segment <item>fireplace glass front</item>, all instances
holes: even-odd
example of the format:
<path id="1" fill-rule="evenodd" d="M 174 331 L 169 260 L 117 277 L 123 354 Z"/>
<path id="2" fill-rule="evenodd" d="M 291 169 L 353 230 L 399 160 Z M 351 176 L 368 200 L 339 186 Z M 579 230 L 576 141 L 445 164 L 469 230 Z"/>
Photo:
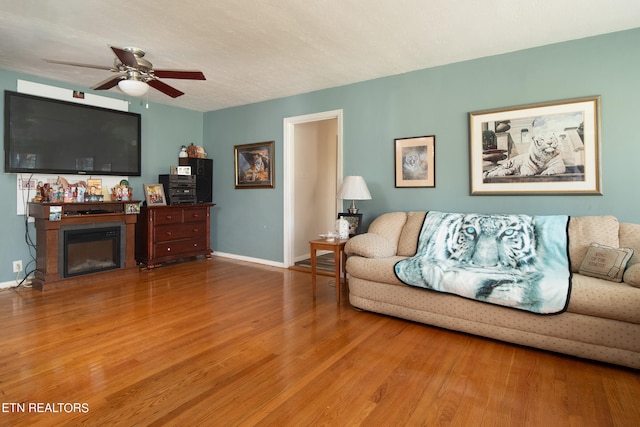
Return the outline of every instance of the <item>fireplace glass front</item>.
<path id="1" fill-rule="evenodd" d="M 111 227 L 71 230 L 64 231 L 64 246 L 63 273 L 64 277 L 69 277 L 86 274 L 121 268 L 121 258 L 120 254 L 121 246 L 120 240 L 121 228 L 120 226 Z"/>

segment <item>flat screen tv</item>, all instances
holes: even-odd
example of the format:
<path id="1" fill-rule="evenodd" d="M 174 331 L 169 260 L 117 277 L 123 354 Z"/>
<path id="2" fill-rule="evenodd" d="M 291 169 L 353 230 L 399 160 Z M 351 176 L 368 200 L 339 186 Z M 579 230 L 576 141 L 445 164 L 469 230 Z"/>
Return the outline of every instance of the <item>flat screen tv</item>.
<path id="1" fill-rule="evenodd" d="M 5 91 L 5 113 L 4 128 L 5 172 L 16 173 L 77 174 L 100 175 L 141 176 L 141 118 L 139 114 L 91 106 L 9 91 Z"/>

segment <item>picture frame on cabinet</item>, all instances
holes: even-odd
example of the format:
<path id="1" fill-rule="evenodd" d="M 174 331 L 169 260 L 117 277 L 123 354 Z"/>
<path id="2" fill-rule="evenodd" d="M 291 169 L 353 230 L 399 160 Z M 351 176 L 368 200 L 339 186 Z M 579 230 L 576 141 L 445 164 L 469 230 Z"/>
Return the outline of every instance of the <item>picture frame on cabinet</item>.
<path id="1" fill-rule="evenodd" d="M 471 195 L 560 194 L 586 194 L 601 195 L 600 152 L 600 96 L 585 97 L 479 111 L 469 113 Z"/>
<path id="2" fill-rule="evenodd" d="M 147 206 L 166 206 L 166 199 L 163 185 L 160 183 L 156 183 L 152 184 L 143 184 L 144 193 Z"/>
<path id="3" fill-rule="evenodd" d="M 102 179 L 98 178 L 91 178 L 87 180 L 87 187 L 86 192 L 84 195 L 84 200 L 87 202 L 100 202 L 104 201 L 104 196 L 102 190 Z"/>
<path id="4" fill-rule="evenodd" d="M 435 187 L 435 136 L 425 136 L 405 138 L 399 138 L 394 140 L 395 159 L 395 188 L 411 187 L 415 188 L 424 187 Z"/>
<path id="5" fill-rule="evenodd" d="M 239 145 L 234 146 L 235 180 L 235 189 L 254 188 L 274 188 L 274 141 L 256 143 Z"/>
<path id="6" fill-rule="evenodd" d="M 125 206 L 125 213 L 128 214 L 140 214 L 140 205 L 141 201 L 136 203 L 126 203 Z"/>
<path id="7" fill-rule="evenodd" d="M 362 213 L 351 214 L 353 213 L 338 213 L 338 219 L 345 219 L 349 224 L 349 237 L 352 237 L 356 235 L 361 234 L 362 230 Z"/>

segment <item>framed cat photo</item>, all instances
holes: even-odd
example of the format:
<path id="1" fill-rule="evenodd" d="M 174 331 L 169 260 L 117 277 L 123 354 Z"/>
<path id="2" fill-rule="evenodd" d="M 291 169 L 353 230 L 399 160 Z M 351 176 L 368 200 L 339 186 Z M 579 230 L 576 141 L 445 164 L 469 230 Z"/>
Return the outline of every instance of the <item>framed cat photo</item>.
<path id="1" fill-rule="evenodd" d="M 471 195 L 501 195 L 524 194 L 530 195 L 577 194 L 601 195 L 600 150 L 600 96 L 586 97 L 473 112 L 469 114 Z"/>
<path id="2" fill-rule="evenodd" d="M 394 140 L 395 160 L 395 188 L 412 187 L 435 187 L 435 136 L 431 136 L 425 136 L 405 138 L 399 138 Z"/>

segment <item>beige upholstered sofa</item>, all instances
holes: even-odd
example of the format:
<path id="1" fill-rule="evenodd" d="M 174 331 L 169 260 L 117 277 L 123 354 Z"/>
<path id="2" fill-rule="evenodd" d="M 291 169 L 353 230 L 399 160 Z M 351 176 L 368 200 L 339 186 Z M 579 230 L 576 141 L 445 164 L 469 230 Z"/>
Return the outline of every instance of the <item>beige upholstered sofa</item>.
<path id="1" fill-rule="evenodd" d="M 611 216 L 572 217 L 569 222 L 569 252 L 573 274 L 571 294 L 567 310 L 561 314 L 542 315 L 467 299 L 457 296 L 408 286 L 399 281 L 393 268 L 396 262 L 414 255 L 417 249 L 418 238 L 426 212 L 394 212 L 381 215 L 371 223 L 367 233 L 356 236 L 348 241 L 345 248 L 348 257 L 346 268 L 349 275 L 349 298 L 351 305 L 357 308 L 449 329 L 556 352 L 640 369 L 640 225 L 623 223 Z M 635 251 L 620 283 L 579 274 L 579 270 L 591 243 L 597 243 L 615 248 L 631 248 Z"/>

